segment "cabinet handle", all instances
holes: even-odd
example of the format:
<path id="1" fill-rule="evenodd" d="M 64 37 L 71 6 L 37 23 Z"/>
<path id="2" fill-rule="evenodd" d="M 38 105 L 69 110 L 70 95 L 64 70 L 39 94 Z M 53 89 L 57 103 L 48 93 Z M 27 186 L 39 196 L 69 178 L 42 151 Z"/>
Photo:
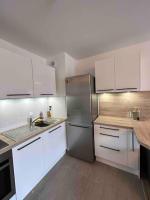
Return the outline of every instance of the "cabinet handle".
<path id="1" fill-rule="evenodd" d="M 89 125 L 89 126 L 78 125 L 70 123 L 67 124 L 70 126 L 71 126 L 83 128 L 90 128 L 93 127 Z"/>
<path id="2" fill-rule="evenodd" d="M 98 134 L 111 137 L 118 138 L 120 137 L 118 136 L 108 134 L 100 133 Z"/>
<path id="3" fill-rule="evenodd" d="M 134 152 L 135 151 L 134 144 L 134 133 L 132 131 L 132 151 Z"/>
<path id="4" fill-rule="evenodd" d="M 23 146 L 17 149 L 18 151 L 23 149 L 24 148 L 37 141 L 41 139 L 41 137 L 38 137 L 38 138 Z"/>
<path id="5" fill-rule="evenodd" d="M 42 96 L 55 95 L 51 93 L 45 93 L 43 94 L 39 94 Z"/>
<path id="6" fill-rule="evenodd" d="M 99 146 L 103 148 L 104 148 L 115 151 L 119 152 L 121 150 L 117 149 L 116 149 L 108 147 L 101 145 Z"/>
<path id="7" fill-rule="evenodd" d="M 32 94 L 8 94 L 5 96 L 11 96 L 9 97 L 13 96 L 11 97 L 16 96 L 30 96 Z"/>
<path id="8" fill-rule="evenodd" d="M 56 128 L 48 132 L 50 133 L 62 127 L 60 126 Z"/>
<path id="9" fill-rule="evenodd" d="M 117 88 L 119 89 L 115 89 L 119 91 L 124 90 L 137 90 L 137 88 Z"/>
<path id="10" fill-rule="evenodd" d="M 107 91 L 113 91 L 115 89 L 109 89 L 99 90 L 99 89 L 95 91 L 98 91 L 102 92 Z"/>
<path id="11" fill-rule="evenodd" d="M 119 129 L 113 128 L 111 128 L 100 126 L 100 128 L 110 130 L 119 131 Z"/>

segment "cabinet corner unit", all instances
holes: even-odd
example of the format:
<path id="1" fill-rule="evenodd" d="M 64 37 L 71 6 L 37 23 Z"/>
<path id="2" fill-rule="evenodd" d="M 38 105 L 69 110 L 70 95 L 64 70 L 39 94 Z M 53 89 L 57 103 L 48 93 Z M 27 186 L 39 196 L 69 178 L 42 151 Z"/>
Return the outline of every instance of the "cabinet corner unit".
<path id="1" fill-rule="evenodd" d="M 95 153 L 97 161 L 103 162 L 110 165 L 121 169 L 137 175 L 139 176 L 140 164 L 139 158 L 140 156 L 140 146 L 134 134 L 132 129 L 127 129 L 103 125 L 95 125 L 94 128 L 95 151 Z"/>

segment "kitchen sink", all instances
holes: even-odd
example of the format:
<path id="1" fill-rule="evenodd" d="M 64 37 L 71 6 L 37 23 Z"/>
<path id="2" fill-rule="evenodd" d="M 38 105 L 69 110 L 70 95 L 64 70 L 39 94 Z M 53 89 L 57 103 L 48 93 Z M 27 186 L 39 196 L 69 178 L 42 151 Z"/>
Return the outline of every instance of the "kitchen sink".
<path id="1" fill-rule="evenodd" d="M 0 149 L 1 149 L 8 146 L 9 145 L 5 142 L 1 140 L 0 141 Z"/>
<path id="2" fill-rule="evenodd" d="M 6 132 L 1 134 L 4 135 L 6 137 L 10 138 L 11 140 L 18 141 L 22 140 L 24 138 L 28 137 L 28 136 L 36 134 L 40 127 L 43 128 L 41 127 L 46 127 L 52 125 L 53 125 L 60 121 L 59 119 L 49 119 L 46 121 L 47 120 L 43 121 L 38 121 L 34 123 L 34 127 L 33 125 L 31 129 L 29 126 L 30 125 L 26 125 L 12 130 L 10 130 Z M 7 146 L 7 144 L 1 144 L 1 141 L 0 144 L 0 149 L 2 145 L 6 146 L 5 145 Z"/>
<path id="3" fill-rule="evenodd" d="M 54 119 L 49 120 L 51 121 L 45 121 L 35 122 L 35 126 L 41 127 L 45 127 L 56 123 L 60 120 Z"/>
<path id="4" fill-rule="evenodd" d="M 42 121 L 43 122 L 35 122 L 35 126 L 42 127 L 46 127 L 50 125 L 51 123 L 46 122 Z"/>

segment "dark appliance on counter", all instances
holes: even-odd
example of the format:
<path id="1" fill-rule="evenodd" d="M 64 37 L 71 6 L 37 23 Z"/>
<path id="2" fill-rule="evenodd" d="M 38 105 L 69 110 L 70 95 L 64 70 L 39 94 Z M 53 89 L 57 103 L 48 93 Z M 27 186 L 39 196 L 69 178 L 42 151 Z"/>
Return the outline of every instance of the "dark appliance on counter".
<path id="1" fill-rule="evenodd" d="M 0 155 L 0 200 L 9 200 L 15 193 L 15 188 L 14 175 L 13 164 L 12 155 L 12 151 L 10 150 L 11 151 L 7 151 L 7 152 Z"/>
<path id="2" fill-rule="evenodd" d="M 95 82 L 94 77 L 92 77 L 92 76 L 88 74 L 86 75 L 77 76 L 66 78 L 66 92 L 67 98 L 66 96 L 67 102 L 67 150 L 68 154 L 75 157 L 86 161 L 93 162 L 95 158 L 94 153 L 94 126 L 93 121 L 97 118 L 98 112 L 98 105 L 97 96 L 95 93 Z"/>

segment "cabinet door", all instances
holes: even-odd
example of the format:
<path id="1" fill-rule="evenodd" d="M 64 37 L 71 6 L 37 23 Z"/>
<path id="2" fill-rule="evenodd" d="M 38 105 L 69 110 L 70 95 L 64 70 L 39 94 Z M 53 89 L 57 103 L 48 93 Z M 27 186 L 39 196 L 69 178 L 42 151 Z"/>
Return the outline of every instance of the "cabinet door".
<path id="1" fill-rule="evenodd" d="M 48 131 L 45 132 L 44 141 L 44 162 L 45 174 L 57 163 L 64 154 L 66 149 L 66 136 L 65 123 L 63 123 L 53 128 Z"/>
<path id="2" fill-rule="evenodd" d="M 97 93 L 106 92 L 108 91 L 109 92 L 113 91 L 115 87 L 114 72 L 114 57 L 110 57 L 110 58 L 103 59 L 96 62 L 95 65 L 95 69 L 96 85 L 96 91 Z"/>
<path id="3" fill-rule="evenodd" d="M 149 78 L 150 70 L 150 42 L 149 42 L 145 44 L 144 44 L 141 49 L 141 86 L 140 90 L 143 91 L 150 91 L 150 76 Z"/>
<path id="4" fill-rule="evenodd" d="M 33 61 L 33 71 L 34 87 L 34 96 L 50 96 L 55 94 L 56 93 L 56 89 L 55 74 L 55 69 L 49 66 L 39 62 L 40 63 L 34 63 Z"/>
<path id="5" fill-rule="evenodd" d="M 128 133 L 128 167 L 129 167 L 135 170 L 140 170 L 140 146 L 138 142 L 134 133 L 133 132 L 129 132 L 131 133 Z"/>
<path id="6" fill-rule="evenodd" d="M 116 89 L 118 91 L 135 91 L 139 89 L 140 83 L 140 50 L 135 48 L 126 48 L 117 51 L 115 59 L 115 71 Z"/>
<path id="7" fill-rule="evenodd" d="M 12 98 L 29 97 L 33 95 L 33 86 L 32 73 L 32 69 L 31 60 L 22 56 L 11 52 L 7 50 L 3 49 L 0 48 L 0 86 L 1 84 L 0 97 L 1 99 L 6 98 Z"/>
<path id="8" fill-rule="evenodd" d="M 31 139 L 24 143 L 20 145 L 19 145 L 13 149 L 13 154 L 14 170 L 15 178 L 16 190 L 17 200 L 23 200 L 26 195 L 35 187 L 37 183 L 41 180 L 43 172 L 43 161 L 42 140 L 41 136 L 37 136 L 37 137 Z"/>
<path id="9" fill-rule="evenodd" d="M 124 129 L 119 129 L 115 127 L 110 127 L 95 125 L 94 137 L 95 139 L 95 153 L 97 157 L 103 158 L 106 160 L 111 161 L 117 164 L 125 165 L 126 167 L 127 163 L 127 137 L 126 130 Z"/>

